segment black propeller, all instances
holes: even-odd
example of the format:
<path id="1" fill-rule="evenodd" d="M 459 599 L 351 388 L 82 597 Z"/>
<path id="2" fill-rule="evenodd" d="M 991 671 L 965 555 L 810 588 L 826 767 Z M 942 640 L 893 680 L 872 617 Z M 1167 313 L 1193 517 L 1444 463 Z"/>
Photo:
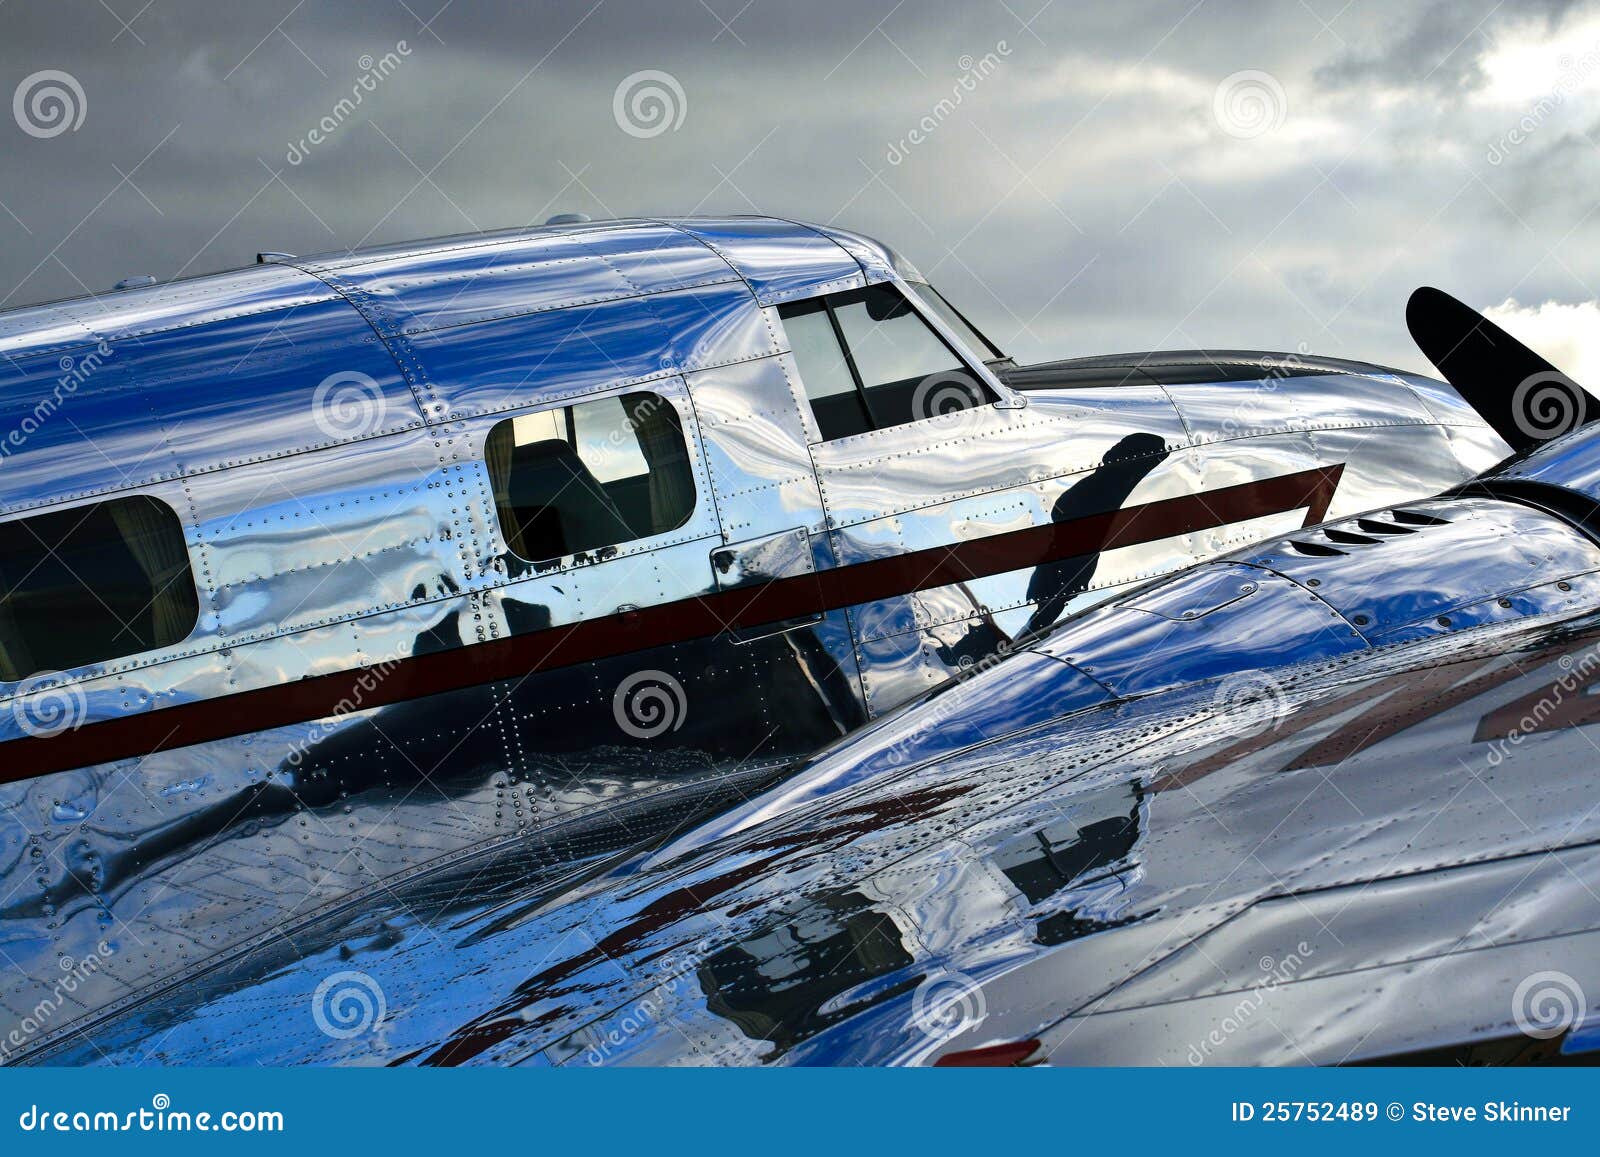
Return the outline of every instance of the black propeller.
<path id="1" fill-rule="evenodd" d="M 1405 318 L 1413 340 L 1449 383 L 1514 450 L 1522 451 L 1600 418 L 1600 405 L 1583 387 L 1472 308 L 1437 288 L 1421 287 L 1409 297 Z"/>

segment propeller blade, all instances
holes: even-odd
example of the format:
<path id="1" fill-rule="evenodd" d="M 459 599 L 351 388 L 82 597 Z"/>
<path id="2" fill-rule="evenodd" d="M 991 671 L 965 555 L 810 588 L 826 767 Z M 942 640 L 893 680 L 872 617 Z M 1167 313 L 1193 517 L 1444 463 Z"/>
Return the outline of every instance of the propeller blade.
<path id="1" fill-rule="evenodd" d="M 1421 287 L 1412 294 L 1406 307 L 1406 322 L 1413 340 L 1443 376 L 1479 414 L 1514 450 L 1522 451 L 1600 418 L 1600 404 L 1580 385 L 1471 307 L 1437 288 Z"/>

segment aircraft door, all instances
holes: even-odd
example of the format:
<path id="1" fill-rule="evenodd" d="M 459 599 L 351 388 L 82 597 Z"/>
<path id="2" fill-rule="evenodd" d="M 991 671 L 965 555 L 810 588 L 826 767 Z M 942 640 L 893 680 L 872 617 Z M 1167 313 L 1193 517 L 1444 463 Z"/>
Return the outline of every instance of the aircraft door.
<path id="1" fill-rule="evenodd" d="M 866 721 L 846 612 L 824 606 L 817 576 L 835 565 L 802 415 L 804 400 L 791 357 L 782 355 L 696 371 L 686 375 L 705 453 L 708 476 L 722 537 L 707 551 L 706 562 L 727 628 L 712 641 L 708 660 L 740 674 L 740 683 L 724 704 L 749 722 L 748 742 L 765 750 L 804 754 Z"/>
<path id="2" fill-rule="evenodd" d="M 834 558 L 845 569 L 899 557 L 902 589 L 889 595 L 871 585 L 849 612 L 867 709 L 880 714 L 962 670 L 1006 650 L 1020 634 L 1051 621 L 1092 588 L 1131 580 L 1152 565 L 1173 566 L 1173 543 L 1146 545 L 1111 559 L 1096 546 L 1040 566 L 1041 527 L 1113 511 L 1149 492 L 1159 497 L 1194 492 L 1198 470 L 1177 413 L 1160 389 L 1150 382 L 1068 392 L 1068 398 L 1017 394 L 997 381 L 969 347 L 972 340 L 898 284 L 879 284 L 779 306 L 780 317 L 802 381 L 808 434 Z"/>

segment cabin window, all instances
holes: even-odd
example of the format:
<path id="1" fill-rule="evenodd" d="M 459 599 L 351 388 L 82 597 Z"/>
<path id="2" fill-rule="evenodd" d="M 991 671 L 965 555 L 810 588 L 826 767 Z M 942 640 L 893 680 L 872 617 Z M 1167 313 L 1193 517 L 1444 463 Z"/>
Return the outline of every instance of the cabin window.
<path id="1" fill-rule="evenodd" d="M 198 599 L 181 522 L 170 506 L 142 494 L 0 523 L 0 677 L 8 681 L 104 662 L 180 643 L 191 633 L 198 619 Z"/>
<path id="2" fill-rule="evenodd" d="M 920 317 L 896 288 L 882 284 L 782 306 L 778 309 L 823 441 L 905 424 L 960 410 L 993 404 L 997 399 L 992 390 L 972 373 L 944 340 Z"/>
<path id="3" fill-rule="evenodd" d="M 486 459 L 502 531 L 512 552 L 527 561 L 546 561 L 671 531 L 687 523 L 695 504 L 693 472 L 679 417 L 670 402 L 658 394 L 639 391 L 503 420 L 492 429 L 486 442 Z"/>

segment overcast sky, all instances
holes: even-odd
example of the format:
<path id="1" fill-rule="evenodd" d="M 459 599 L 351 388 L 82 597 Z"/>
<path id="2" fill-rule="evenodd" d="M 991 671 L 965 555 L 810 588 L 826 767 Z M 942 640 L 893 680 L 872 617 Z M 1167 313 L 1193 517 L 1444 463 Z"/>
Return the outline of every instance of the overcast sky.
<path id="1" fill-rule="evenodd" d="M 1403 301 L 1414 286 L 1431 282 L 1509 317 L 1578 375 L 1600 385 L 1600 360 L 1579 347 L 1599 316 L 1600 5 L 1560 2 L 1346 3 L 1342 0 L 1074 3 L 1067 0 L 545 0 L 535 3 L 428 0 L 0 0 L 0 95 L 12 94 L 12 117 L 0 117 L 0 297 L 10 306 L 108 288 L 130 274 L 170 278 L 247 264 L 262 249 L 303 253 L 540 221 L 560 211 L 613 216 L 759 211 L 853 227 L 894 244 L 1019 360 L 1154 347 L 1301 349 L 1423 367 L 1403 331 Z"/>

